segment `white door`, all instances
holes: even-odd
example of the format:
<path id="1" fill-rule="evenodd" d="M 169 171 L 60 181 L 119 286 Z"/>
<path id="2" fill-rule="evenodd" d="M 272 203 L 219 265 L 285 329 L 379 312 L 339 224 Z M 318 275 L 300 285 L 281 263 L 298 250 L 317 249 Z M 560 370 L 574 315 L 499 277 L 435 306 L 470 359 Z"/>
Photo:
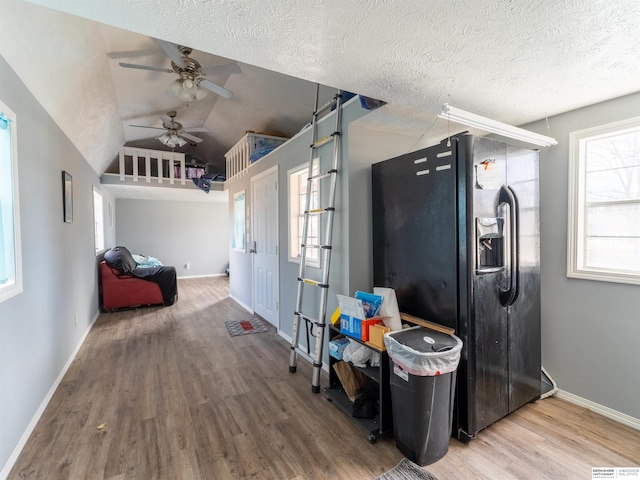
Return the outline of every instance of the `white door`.
<path id="1" fill-rule="evenodd" d="M 277 327 L 279 326 L 278 306 L 279 288 L 278 245 L 278 215 L 277 184 L 278 172 L 276 166 L 251 179 L 252 194 L 251 198 L 252 214 L 252 237 L 251 250 L 253 254 L 253 287 L 254 311 L 259 315 Z"/>

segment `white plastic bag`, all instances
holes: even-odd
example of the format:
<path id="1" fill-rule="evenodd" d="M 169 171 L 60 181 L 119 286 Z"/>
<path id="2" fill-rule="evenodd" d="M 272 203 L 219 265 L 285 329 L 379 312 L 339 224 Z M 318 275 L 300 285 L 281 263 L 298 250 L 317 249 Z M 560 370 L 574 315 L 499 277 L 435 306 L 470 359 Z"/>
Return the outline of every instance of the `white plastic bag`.
<path id="1" fill-rule="evenodd" d="M 350 341 L 343 353 L 343 360 L 349 362 L 358 367 L 365 367 L 373 352 L 372 350 L 356 342 Z"/>
<path id="2" fill-rule="evenodd" d="M 384 335 L 384 341 L 390 358 L 405 371 L 416 376 L 435 376 L 455 371 L 459 363 L 463 343 L 457 336 L 451 335 L 455 345 L 449 346 L 441 351 L 419 351 L 397 341 L 393 336 L 393 332 L 389 332 Z M 413 327 L 407 330 L 425 329 L 421 327 Z"/>
<path id="3" fill-rule="evenodd" d="M 381 356 L 379 352 L 377 352 L 373 351 L 370 360 L 370 366 L 373 367 L 378 367 L 380 366 Z"/>

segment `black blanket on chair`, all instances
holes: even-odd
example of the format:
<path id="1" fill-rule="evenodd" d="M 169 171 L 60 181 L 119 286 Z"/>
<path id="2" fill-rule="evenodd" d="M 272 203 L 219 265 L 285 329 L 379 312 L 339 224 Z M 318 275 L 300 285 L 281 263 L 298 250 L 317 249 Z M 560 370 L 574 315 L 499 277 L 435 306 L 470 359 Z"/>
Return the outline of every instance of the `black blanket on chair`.
<path id="1" fill-rule="evenodd" d="M 131 253 L 126 247 L 120 246 L 116 246 L 104 253 L 104 261 L 111 267 L 117 269 L 120 275 L 131 275 L 158 284 L 163 296 L 163 304 L 166 306 L 173 305 L 177 299 L 177 276 L 175 267 L 171 266 L 164 266 L 139 268 Z"/>
<path id="2" fill-rule="evenodd" d="M 177 298 L 177 276 L 175 267 L 171 266 L 159 266 L 157 267 L 153 267 L 137 268 L 130 272 L 130 275 L 156 283 L 160 288 L 163 298 L 163 302 L 165 306 L 173 305 Z"/>

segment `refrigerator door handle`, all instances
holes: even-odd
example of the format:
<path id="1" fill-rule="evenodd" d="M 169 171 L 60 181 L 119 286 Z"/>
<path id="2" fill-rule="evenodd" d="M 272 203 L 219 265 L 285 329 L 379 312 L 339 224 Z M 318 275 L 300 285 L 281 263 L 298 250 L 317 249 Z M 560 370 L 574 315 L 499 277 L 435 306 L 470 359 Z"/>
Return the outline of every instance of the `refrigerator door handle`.
<path id="1" fill-rule="evenodd" d="M 520 287 L 519 276 L 520 271 L 519 258 L 519 205 L 517 197 L 515 193 L 511 187 L 503 185 L 500 190 L 498 201 L 499 210 L 503 210 L 506 205 L 507 212 L 506 216 L 505 235 L 506 248 L 504 250 L 505 257 L 504 262 L 508 279 L 508 287 L 506 290 L 500 289 L 499 295 L 501 304 L 506 307 L 512 305 L 516 300 L 519 294 Z"/>

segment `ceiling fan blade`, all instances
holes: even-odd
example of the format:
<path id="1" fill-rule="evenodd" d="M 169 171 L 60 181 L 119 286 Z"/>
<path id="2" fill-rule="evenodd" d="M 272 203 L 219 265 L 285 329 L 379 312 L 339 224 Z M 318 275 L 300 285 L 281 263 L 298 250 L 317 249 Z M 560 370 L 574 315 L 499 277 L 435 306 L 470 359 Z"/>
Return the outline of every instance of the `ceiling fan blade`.
<path id="1" fill-rule="evenodd" d="M 164 128 L 169 129 L 173 128 L 173 120 L 168 117 L 164 116 L 161 118 Z"/>
<path id="2" fill-rule="evenodd" d="M 203 139 L 196 137 L 187 133 L 181 132 L 180 135 L 181 136 L 192 141 L 196 143 L 199 143 L 203 141 Z"/>
<path id="3" fill-rule="evenodd" d="M 206 79 L 201 79 L 199 83 L 200 86 L 227 99 L 230 98 L 233 94 L 232 92 Z"/>
<path id="4" fill-rule="evenodd" d="M 166 73 L 174 73 L 173 69 L 169 69 L 160 67 L 147 66 L 127 63 L 119 62 L 119 65 L 122 67 L 129 68 L 146 70 L 155 71 Z"/>
<path id="5" fill-rule="evenodd" d="M 182 56 L 176 45 L 172 43 L 159 39 L 155 40 L 162 49 L 171 59 L 178 67 L 184 68 L 185 66 Z"/>
<path id="6" fill-rule="evenodd" d="M 134 125 L 129 125 L 129 127 L 146 128 L 150 129 L 154 129 L 165 130 L 165 128 L 155 127 L 150 126 Z"/>
<path id="7" fill-rule="evenodd" d="M 107 57 L 111 59 L 129 58 L 135 58 L 144 57 L 155 54 L 156 50 L 152 48 L 143 49 L 132 51 L 113 51 L 107 53 Z"/>
<path id="8" fill-rule="evenodd" d="M 240 67 L 235 63 L 228 63 L 228 64 L 206 67 L 201 69 L 201 72 L 205 75 L 225 75 L 241 73 Z"/>
<path id="9" fill-rule="evenodd" d="M 187 128 L 184 128 L 183 131 L 186 132 L 190 132 L 194 133 L 199 132 L 205 133 L 210 131 L 205 127 L 191 127 Z"/>

